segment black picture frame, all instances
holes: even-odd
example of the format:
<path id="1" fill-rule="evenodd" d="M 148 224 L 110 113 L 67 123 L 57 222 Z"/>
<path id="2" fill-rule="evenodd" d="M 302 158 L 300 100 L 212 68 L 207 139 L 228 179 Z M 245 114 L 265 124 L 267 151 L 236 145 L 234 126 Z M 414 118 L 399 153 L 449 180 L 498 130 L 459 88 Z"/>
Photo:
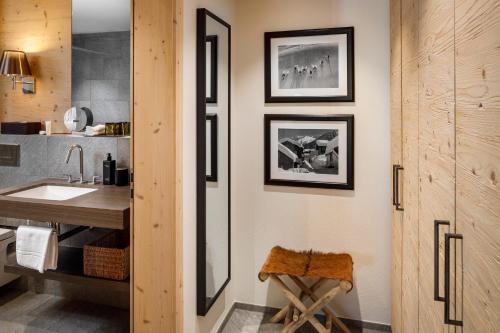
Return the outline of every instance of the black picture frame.
<path id="1" fill-rule="evenodd" d="M 210 150 L 211 154 L 210 159 L 210 163 L 211 173 L 206 175 L 206 181 L 213 182 L 218 182 L 218 119 L 217 114 L 206 114 L 206 120 L 210 122 L 210 138 L 206 138 L 210 140 Z"/>
<path id="2" fill-rule="evenodd" d="M 265 103 L 303 103 L 326 102 L 355 102 L 355 96 L 354 63 L 354 27 L 339 27 L 337 28 L 329 28 L 319 29 L 301 30 L 270 32 L 266 32 L 264 36 L 265 46 Z M 345 34 L 347 38 L 347 94 L 344 96 L 273 96 L 272 92 L 271 73 L 272 69 L 271 60 L 271 40 L 276 38 L 299 37 L 306 37 L 326 35 L 337 35 L 339 34 Z"/>
<path id="3" fill-rule="evenodd" d="M 231 75 L 231 26 L 226 22 L 211 12 L 204 8 L 198 8 L 197 14 L 196 70 L 197 75 L 196 94 L 197 113 L 196 120 L 197 137 L 196 141 L 197 147 L 196 151 L 197 163 L 197 177 L 196 181 L 197 193 L 196 215 L 197 221 L 196 240 L 197 294 L 197 301 L 196 310 L 198 316 L 205 316 L 215 303 L 231 280 L 231 126 Z M 207 297 L 206 276 L 207 243 L 206 206 L 206 191 L 207 187 L 206 172 L 206 153 L 205 149 L 206 141 L 206 107 L 207 105 L 206 96 L 206 26 L 207 16 L 218 22 L 227 28 L 228 38 L 228 117 L 227 115 L 228 129 L 228 204 L 228 274 L 227 278 L 218 291 L 211 297 Z"/>
<path id="4" fill-rule="evenodd" d="M 210 96 L 206 98 L 206 103 L 216 104 L 218 99 L 218 58 L 218 39 L 217 35 L 210 35 L 206 37 L 206 43 L 211 43 L 211 57 L 210 61 L 211 65 L 210 82 Z"/>
<path id="5" fill-rule="evenodd" d="M 265 185 L 287 186 L 298 187 L 318 188 L 348 190 L 354 190 L 354 115 L 302 115 L 280 114 L 266 114 L 264 117 L 264 140 L 265 144 L 264 155 L 265 178 L 264 181 Z M 312 182 L 295 180 L 273 179 L 271 175 L 271 123 L 274 121 L 284 121 L 310 122 L 341 121 L 347 124 L 346 138 L 347 146 L 346 158 L 347 166 L 347 179 L 345 183 Z"/>

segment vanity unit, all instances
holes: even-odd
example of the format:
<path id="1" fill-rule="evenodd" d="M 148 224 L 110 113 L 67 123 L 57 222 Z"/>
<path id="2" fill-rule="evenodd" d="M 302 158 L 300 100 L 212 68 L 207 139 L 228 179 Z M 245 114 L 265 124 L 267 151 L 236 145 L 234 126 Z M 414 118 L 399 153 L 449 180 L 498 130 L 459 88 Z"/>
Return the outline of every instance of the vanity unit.
<path id="1" fill-rule="evenodd" d="M 3 217 L 41 221 L 48 221 L 56 223 L 112 229 L 124 229 L 128 228 L 130 217 L 130 187 L 122 187 L 73 183 L 58 179 L 46 179 L 0 190 L 0 210 Z M 40 193 L 33 192 L 40 188 Z"/>
<path id="2" fill-rule="evenodd" d="M 9 230 L 0 237 L 0 249 L 7 245 L 0 268 L 1 272 L 30 277 L 29 289 L 44 294 L 121 308 L 130 309 L 130 279 L 122 281 L 93 277 L 88 274 L 112 276 L 97 270 L 93 264 L 111 272 L 112 263 L 104 264 L 99 255 L 110 250 L 122 253 L 119 263 L 124 274 L 116 279 L 126 276 L 132 263 L 129 256 L 134 253 L 128 243 L 132 226 L 130 212 L 131 195 L 129 186 L 107 186 L 85 182 L 103 181 L 103 162 L 110 153 L 127 179 L 127 172 L 122 169 L 132 169 L 131 151 L 130 124 L 132 120 L 131 67 L 133 61 L 131 21 L 131 3 L 126 1 L 90 2 L 85 0 L 51 1 L 34 6 L 30 1 L 6 0 L 0 3 L 0 10 L 5 18 L 0 24 L 2 48 L 25 51 L 37 82 L 36 93 L 27 96 L 4 85 L 0 87 L 3 98 L 0 122 L 17 122 L 26 121 L 45 124 L 46 135 L 38 135 L 39 131 L 31 131 L 30 135 L 0 134 L 0 229 Z M 55 228 L 58 233 L 59 245 L 57 270 L 48 270 L 43 273 L 17 265 L 15 249 L 15 229 L 21 224 Z M 71 108 L 91 110 L 93 121 L 77 117 L 64 118 L 66 111 Z M 110 128 L 123 130 L 103 133 L 77 131 L 85 125 L 106 125 Z M 124 240 L 112 240 L 113 247 L 107 249 L 103 235 L 123 236 Z M 16 325 L 16 316 L 1 319 Z M 100 320 L 91 316 L 84 319 L 94 324 Z M 50 304 L 43 304 L 44 311 L 50 312 Z M 127 322 L 127 313 L 119 321 Z M 72 122 L 79 125 L 74 130 Z M 53 179 L 64 175 L 65 179 Z M 99 19 L 95 13 L 102 13 Z"/>
<path id="3" fill-rule="evenodd" d="M 27 220 L 48 221 L 54 226 L 62 225 L 77 226 L 58 236 L 60 241 L 67 239 L 90 228 L 101 228 L 119 230 L 128 230 L 130 221 L 130 188 L 92 184 L 69 183 L 59 179 L 46 179 L 0 190 L 0 213 L 3 217 Z M 105 288 L 127 292 L 129 288 L 129 280 L 119 281 L 91 277 L 83 275 L 83 248 L 59 246 L 58 270 L 49 270 L 42 274 L 37 271 L 17 265 L 16 261 L 15 252 L 9 254 L 4 270 L 7 273 L 31 276 L 46 279 Z"/>

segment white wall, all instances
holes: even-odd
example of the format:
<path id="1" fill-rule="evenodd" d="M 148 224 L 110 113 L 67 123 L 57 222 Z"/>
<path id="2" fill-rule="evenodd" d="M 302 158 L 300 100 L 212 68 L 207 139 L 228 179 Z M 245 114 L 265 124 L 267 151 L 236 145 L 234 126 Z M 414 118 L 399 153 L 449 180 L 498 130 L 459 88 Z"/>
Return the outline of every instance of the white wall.
<path id="1" fill-rule="evenodd" d="M 354 261 L 355 288 L 350 294 L 339 297 L 334 303 L 341 316 L 375 322 L 390 323 L 390 156 L 389 63 L 389 0 L 251 0 L 185 0 L 184 43 L 184 228 L 184 332 L 214 332 L 234 301 L 271 306 L 282 306 L 285 300 L 274 286 L 258 281 L 257 274 L 269 250 L 276 244 L 297 249 L 314 249 L 326 251 L 346 251 L 352 254 Z M 232 160 L 232 281 L 206 317 L 196 317 L 196 223 L 195 90 L 196 74 L 195 69 L 196 7 L 206 7 L 230 23 L 233 29 Z M 355 77 L 356 103 L 264 105 L 264 31 L 333 27 L 337 26 L 355 26 Z M 329 114 L 344 113 L 355 114 L 355 191 L 328 190 L 264 186 L 263 151 L 263 117 L 265 113 Z"/>
<path id="2" fill-rule="evenodd" d="M 233 289 L 236 301 L 269 306 L 284 305 L 284 299 L 275 286 L 259 282 L 257 274 L 269 251 L 275 244 L 296 249 L 315 249 L 325 251 L 346 251 L 353 255 L 355 286 L 352 292 L 337 299 L 334 304 L 342 317 L 390 324 L 390 154 L 389 65 L 389 5 L 387 0 L 253 0 L 249 1 L 237 1 L 233 30 L 233 73 L 234 77 L 232 139 L 233 201 L 232 232 L 233 242 L 239 245 L 233 248 Z M 355 26 L 355 79 L 356 103 L 264 105 L 264 32 L 269 31 L 334 27 Z M 328 190 L 264 186 L 264 165 L 263 117 L 264 113 L 333 114 L 342 113 L 355 114 L 355 191 Z"/>
<path id="3" fill-rule="evenodd" d="M 183 136 L 183 159 L 184 163 L 183 176 L 183 209 L 184 223 L 183 227 L 184 247 L 184 272 L 184 333 L 207 333 L 216 329 L 231 307 L 235 297 L 232 292 L 232 285 L 230 284 L 221 295 L 206 317 L 197 317 L 196 312 L 196 93 L 195 89 L 196 85 L 196 8 L 207 8 L 226 21 L 232 24 L 234 20 L 234 8 L 232 0 L 184 0 L 184 49 L 183 60 L 184 64 L 183 79 Z"/>

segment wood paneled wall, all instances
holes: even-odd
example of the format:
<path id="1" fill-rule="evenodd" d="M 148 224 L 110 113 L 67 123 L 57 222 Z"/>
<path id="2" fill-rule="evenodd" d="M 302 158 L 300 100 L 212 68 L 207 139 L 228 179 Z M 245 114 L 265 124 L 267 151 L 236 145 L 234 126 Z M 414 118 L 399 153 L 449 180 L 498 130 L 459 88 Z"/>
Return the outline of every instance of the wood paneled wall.
<path id="1" fill-rule="evenodd" d="M 19 84 L 16 90 L 12 90 L 10 78 L 0 77 L 0 121 L 39 121 L 52 120 L 54 132 L 65 132 L 63 121 L 64 112 L 71 106 L 71 0 L 1 0 L 0 5 L 0 50 L 11 49 L 21 50 L 27 52 L 33 73 L 36 78 L 36 94 L 30 95 L 23 94 Z"/>
<path id="2" fill-rule="evenodd" d="M 134 225 L 133 229 L 134 237 L 133 326 L 135 332 L 142 332 L 182 333 L 182 190 L 182 157 L 181 109 L 182 91 L 182 0 L 143 0 L 134 2 L 134 21 L 133 100 L 134 202 L 133 207 Z"/>
<path id="3" fill-rule="evenodd" d="M 419 22 L 418 18 L 419 0 L 402 0 L 401 4 L 402 20 L 402 101 L 402 156 L 404 169 L 402 186 L 403 190 L 403 205 L 404 209 L 403 220 L 403 228 L 402 251 L 403 255 L 402 266 L 402 331 L 407 333 L 418 332 L 418 270 L 419 218 L 419 211 L 418 207 L 419 197 L 418 159 L 419 155 L 419 118 L 418 91 L 419 75 L 418 64 L 419 60 L 418 45 Z"/>
<path id="4" fill-rule="evenodd" d="M 500 165 L 500 3 L 496 0 L 391 0 L 391 56 L 392 126 L 393 164 L 399 163 L 398 146 L 402 155 L 404 171 L 403 192 L 403 219 L 400 227 L 401 216 L 393 212 L 393 332 L 496 332 L 500 326 L 500 288 L 498 282 L 500 278 L 500 187 L 498 180 Z M 443 303 L 434 301 L 434 223 L 437 219 L 450 221 L 450 228 L 443 227 L 440 235 L 439 264 L 439 294 L 443 297 L 444 253 L 444 232 L 463 234 L 464 239 L 451 246 L 450 275 L 451 319 L 463 320 L 463 328 L 444 323 Z M 399 285 L 399 265 L 402 278 Z M 401 48 L 400 61 L 396 58 Z"/>
<path id="5" fill-rule="evenodd" d="M 391 22 L 390 28 L 391 34 L 391 73 L 391 159 L 393 165 L 402 165 L 402 132 L 401 111 L 402 107 L 401 84 L 401 40 L 401 0 L 391 0 L 390 12 Z M 394 332 L 401 332 L 401 318 L 402 314 L 401 310 L 402 294 L 402 245 L 403 235 L 402 212 L 395 209 L 392 209 L 392 262 L 391 283 L 392 295 L 391 299 L 393 304 L 391 313 L 392 321 L 391 325 Z"/>
<path id="6" fill-rule="evenodd" d="M 459 286 L 458 291 L 463 290 L 464 327 L 462 332 L 498 332 L 500 325 L 500 139 L 500 0 L 456 0 L 456 118 L 457 160 L 457 232 L 464 234 L 463 247 L 463 286 Z"/>
<path id="7" fill-rule="evenodd" d="M 419 156 L 418 161 L 420 190 L 419 201 L 419 305 L 419 332 L 447 332 L 451 328 L 443 323 L 443 303 L 434 301 L 434 220 L 449 220 L 451 225 L 448 229 L 443 226 L 440 239 L 444 240 L 444 232 L 454 231 L 455 217 L 455 99 L 454 84 L 455 80 L 454 57 L 454 0 L 420 0 L 418 33 L 419 65 Z M 440 276 L 444 277 L 444 250 L 440 250 Z M 444 295 L 443 283 L 440 283 L 440 295 Z"/>

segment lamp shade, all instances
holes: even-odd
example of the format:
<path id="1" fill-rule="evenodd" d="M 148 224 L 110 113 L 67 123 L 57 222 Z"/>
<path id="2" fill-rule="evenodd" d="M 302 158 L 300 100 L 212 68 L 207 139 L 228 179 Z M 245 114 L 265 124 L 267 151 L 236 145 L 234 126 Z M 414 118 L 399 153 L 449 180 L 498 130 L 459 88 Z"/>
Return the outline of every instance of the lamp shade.
<path id="1" fill-rule="evenodd" d="M 31 71 L 29 63 L 26 55 L 24 52 L 15 50 L 4 50 L 2 56 L 0 63 L 0 75 L 15 76 L 31 76 Z"/>

